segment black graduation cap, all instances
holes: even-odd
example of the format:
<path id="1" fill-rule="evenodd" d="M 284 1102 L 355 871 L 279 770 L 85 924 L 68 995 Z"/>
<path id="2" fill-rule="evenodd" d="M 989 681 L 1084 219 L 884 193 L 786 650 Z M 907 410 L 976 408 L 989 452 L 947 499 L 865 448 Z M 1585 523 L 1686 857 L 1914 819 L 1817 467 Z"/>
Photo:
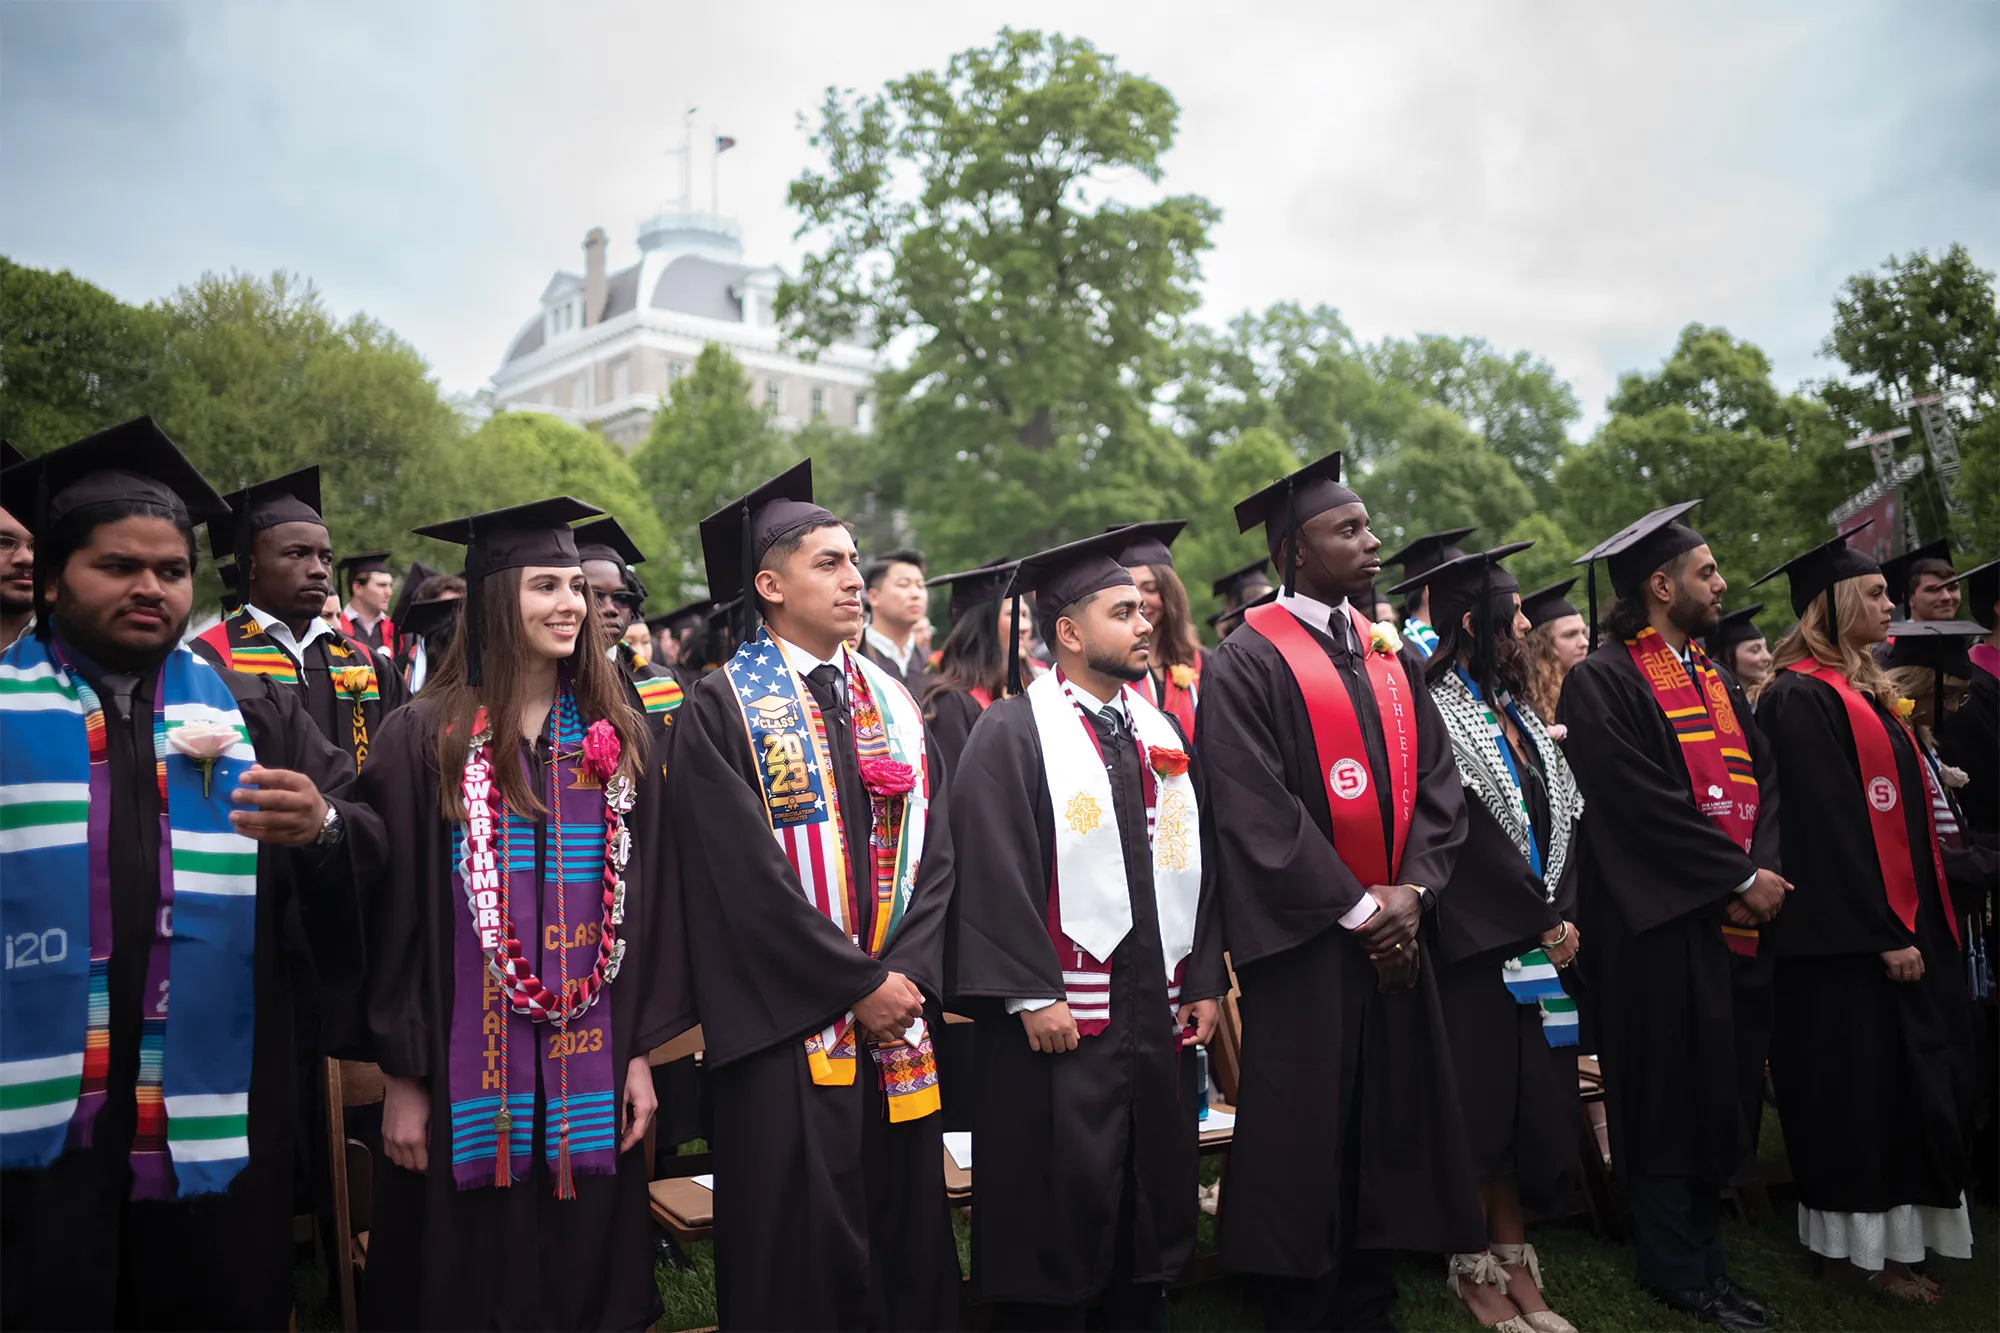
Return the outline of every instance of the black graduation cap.
<path id="1" fill-rule="evenodd" d="M 1885 666 L 1892 668 L 1909 667 L 1926 668 L 1931 672 L 1932 691 L 1927 708 L 1919 701 L 1919 717 L 1928 725 L 1936 727 L 1944 694 L 1944 676 L 1969 674 L 1968 652 L 1972 644 L 1990 633 L 1984 625 L 1966 620 L 1938 621 L 1899 620 L 1891 623 L 1888 630 L 1891 647 Z"/>
<path id="2" fill-rule="evenodd" d="M 1946 539 L 1939 539 L 1880 562 L 1881 571 L 1887 581 L 1890 598 L 1897 606 L 1907 606 L 1910 589 L 1909 584 L 1911 567 L 1924 560 L 1939 560 L 1949 564 L 1951 559 L 1950 542 Z"/>
<path id="3" fill-rule="evenodd" d="M 232 554 L 240 561 L 254 533 L 285 522 L 303 521 L 325 526 L 320 510 L 321 492 L 319 469 L 316 464 L 239 490 L 223 497 L 232 512 L 209 523 L 210 550 L 219 559 Z"/>
<path id="4" fill-rule="evenodd" d="M 354 579 L 380 571 L 389 571 L 389 560 L 392 554 L 390 550 L 372 550 L 352 553 L 336 561 L 336 568 L 339 573 L 339 587 L 343 593 L 350 588 Z M 428 529 L 415 529 L 420 534 L 427 533 Z"/>
<path id="5" fill-rule="evenodd" d="M 1581 616 L 1580 612 L 1567 600 L 1566 595 L 1578 580 L 1573 576 L 1525 594 L 1522 600 L 1522 609 L 1533 628 L 1570 616 Z"/>
<path id="6" fill-rule="evenodd" d="M 1126 529 L 1113 530 L 1046 550 L 1019 561 L 1006 592 L 1014 601 L 1014 613 L 1018 624 L 1019 598 L 1034 593 L 1037 624 L 1044 629 L 1052 624 L 1064 608 L 1091 594 L 1107 588 L 1134 586 L 1134 581 L 1121 560 L 1128 539 Z M 1019 634 L 1009 635 L 1009 688 L 1019 692 Z"/>
<path id="7" fill-rule="evenodd" d="M 457 596 L 445 596 L 411 602 L 404 608 L 404 619 L 399 624 L 399 630 L 413 635 L 429 637 L 448 627 L 455 628 L 465 599 Z"/>
<path id="8" fill-rule="evenodd" d="M 1614 592 L 1623 597 L 1633 597 L 1649 575 L 1674 557 L 1705 543 L 1700 534 L 1676 521 L 1702 502 L 1698 500 L 1677 503 L 1652 511 L 1579 556 L 1572 564 L 1585 566 L 1591 647 L 1596 646 L 1597 626 L 1596 561 L 1606 560 Z"/>
<path id="9" fill-rule="evenodd" d="M 1007 594 L 1019 561 L 1003 561 L 963 571 L 939 575 L 926 580 L 926 588 L 948 586 L 951 591 L 947 617 L 954 623 L 981 604 L 998 601 Z"/>
<path id="10" fill-rule="evenodd" d="M 1994 629 L 1995 603 L 2000 600 L 2000 560 L 1991 561 L 1959 574 L 1950 584 L 1961 588 L 1966 612 L 1989 632 Z"/>
<path id="11" fill-rule="evenodd" d="M 614 517 L 606 516 L 578 526 L 573 530 L 579 557 L 583 560 L 602 560 L 625 567 L 645 563 L 646 555 L 638 549 Z"/>
<path id="12" fill-rule="evenodd" d="M 599 516 L 602 510 L 569 497 L 557 497 L 416 528 L 415 534 L 467 546 L 465 622 L 468 684 L 478 686 L 483 681 L 479 653 L 480 594 L 486 575 L 508 569 L 533 566 L 574 567 L 581 564 L 570 524 L 576 520 Z"/>
<path id="13" fill-rule="evenodd" d="M 682 633 L 698 626 L 705 625 L 715 604 L 711 599 L 703 598 L 656 616 L 647 618 L 646 624 L 656 635 L 662 632 Z"/>
<path id="14" fill-rule="evenodd" d="M 25 461 L 27 456 L 20 451 L 9 439 L 0 438 L 0 472 Z"/>
<path id="15" fill-rule="evenodd" d="M 1336 450 L 1242 500 L 1233 508 L 1241 533 L 1261 524 L 1266 527 L 1267 544 L 1278 546 L 1283 589 L 1290 591 L 1295 577 L 1295 554 L 1298 527 L 1318 514 L 1347 504 L 1360 503 L 1360 497 L 1340 483 L 1342 455 Z"/>
<path id="16" fill-rule="evenodd" d="M 1111 526 L 1106 529 L 1106 533 L 1117 532 L 1124 534 L 1127 542 L 1117 557 L 1125 567 L 1164 565 L 1171 568 L 1173 563 L 1170 547 L 1187 525 L 1187 520 L 1163 520 Z"/>
<path id="17" fill-rule="evenodd" d="M 1245 590 L 1260 583 L 1269 586 L 1269 556 L 1263 556 L 1224 574 L 1213 581 L 1211 587 L 1213 595 L 1229 603 L 1237 602 Z"/>
<path id="18" fill-rule="evenodd" d="M 227 504 L 150 416 L 132 420 L 31 458 L 25 458 L 0 472 L 0 504 L 42 538 L 65 516 L 88 505 L 119 501 L 141 501 L 155 504 L 195 525 L 227 515 Z"/>
<path id="19" fill-rule="evenodd" d="M 439 576 L 443 571 L 435 570 L 420 561 L 412 561 L 389 616 L 400 632 L 411 607 L 417 599 L 417 594 L 430 580 Z"/>
<path id="20" fill-rule="evenodd" d="M 1754 603 L 1727 613 L 1719 618 L 1716 627 L 1700 639 L 1704 652 L 1713 657 L 1736 645 L 1763 637 L 1763 632 L 1754 622 L 1754 617 L 1762 611 L 1765 603 Z"/>
<path id="21" fill-rule="evenodd" d="M 237 565 L 233 560 L 219 566 L 217 571 L 222 581 L 222 587 L 219 599 L 224 620 L 233 615 L 243 608 L 244 598 L 237 588 L 239 574 Z"/>
<path id="22" fill-rule="evenodd" d="M 1430 621 L 1446 639 L 1452 636 L 1469 610 L 1474 618 L 1473 673 L 1484 699 L 1493 697 L 1492 681 L 1497 655 L 1495 651 L 1494 594 L 1518 591 L 1518 580 L 1498 564 L 1501 560 L 1536 544 L 1532 541 L 1521 541 L 1448 559 L 1390 589 L 1391 595 L 1404 595 L 1422 585 L 1428 589 Z"/>
<path id="23" fill-rule="evenodd" d="M 1827 596 L 1827 634 L 1837 639 L 1839 630 L 1831 595 L 1834 585 L 1847 579 L 1881 573 L 1881 566 L 1872 556 L 1848 544 L 1848 539 L 1872 525 L 1874 518 L 1861 521 L 1832 538 L 1783 563 L 1752 582 L 1753 588 L 1771 580 L 1781 573 L 1788 574 L 1792 609 L 1802 617 L 1814 598 L 1823 594 Z"/>
<path id="24" fill-rule="evenodd" d="M 710 595 L 720 601 L 736 599 L 753 586 L 756 569 L 766 553 L 777 543 L 807 530 L 839 522 L 831 512 L 813 502 L 811 462 L 808 458 L 702 519 L 699 526 Z"/>
<path id="25" fill-rule="evenodd" d="M 1425 534 L 1416 538 L 1394 553 L 1381 559 L 1382 566 L 1402 566 L 1408 586 L 1414 586 L 1415 577 L 1435 566 L 1465 554 L 1456 544 L 1476 530 L 1476 526 L 1466 526 Z M 1398 589 L 1392 588 L 1390 593 L 1395 594 Z"/>

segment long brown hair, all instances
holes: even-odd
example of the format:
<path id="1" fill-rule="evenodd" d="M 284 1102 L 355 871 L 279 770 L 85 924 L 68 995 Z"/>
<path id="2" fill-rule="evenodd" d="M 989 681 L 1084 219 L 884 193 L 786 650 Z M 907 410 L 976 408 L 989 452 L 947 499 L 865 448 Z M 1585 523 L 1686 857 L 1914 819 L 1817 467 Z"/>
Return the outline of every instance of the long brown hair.
<path id="1" fill-rule="evenodd" d="M 462 781 L 475 715 L 483 705 L 495 746 L 523 739 L 521 713 L 524 667 L 531 651 L 525 640 L 520 603 L 524 569 L 514 568 L 487 574 L 479 589 L 482 685 L 467 685 L 466 634 L 455 635 L 424 691 L 420 704 L 436 719 L 434 755 L 438 771 L 440 808 L 448 820 L 465 818 Z M 620 740 L 619 774 L 635 778 L 645 761 L 647 741 L 644 723 L 629 702 L 619 669 L 608 658 L 598 619 L 586 603 L 575 651 L 557 668 L 571 689 L 584 722 L 608 720 Z M 518 763 L 495 763 L 496 778 L 508 809 L 524 815 L 547 813 Z"/>
<path id="2" fill-rule="evenodd" d="M 1563 677 L 1553 628 L 1559 620 L 1532 627 L 1524 639 L 1528 660 L 1527 680 L 1523 692 L 1531 708 L 1545 725 L 1555 723 Z"/>
<path id="3" fill-rule="evenodd" d="M 1193 621 L 1190 601 L 1184 585 L 1170 564 L 1147 565 L 1153 574 L 1159 590 L 1161 613 L 1153 628 L 1153 661 L 1158 667 L 1169 668 L 1179 665 L 1192 665 L 1197 661 L 1201 646 Z"/>
<path id="4" fill-rule="evenodd" d="M 1811 659 L 1837 670 L 1856 691 L 1868 696 L 1892 711 L 1899 696 L 1897 687 L 1866 647 L 1853 645 L 1843 635 L 1829 634 L 1825 596 L 1815 596 L 1791 631 L 1787 632 L 1774 648 L 1770 674 L 1752 690 L 1753 702 L 1783 674 L 1791 664 Z M 1854 624 L 1862 613 L 1861 583 L 1875 575 L 1862 575 L 1836 582 L 1832 590 L 1839 628 Z"/>

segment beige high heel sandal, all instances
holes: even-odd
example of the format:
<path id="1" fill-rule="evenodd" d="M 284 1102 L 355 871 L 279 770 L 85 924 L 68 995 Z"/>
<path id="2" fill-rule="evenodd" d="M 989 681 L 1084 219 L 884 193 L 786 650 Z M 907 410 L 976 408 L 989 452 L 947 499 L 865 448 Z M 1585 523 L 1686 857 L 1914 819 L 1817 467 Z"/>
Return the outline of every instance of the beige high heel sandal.
<path id="1" fill-rule="evenodd" d="M 1544 1289 L 1537 1254 L 1532 1244 L 1510 1245 L 1495 1243 L 1490 1248 L 1494 1257 L 1504 1266 L 1524 1267 L 1539 1292 Z M 1537 1333 L 1579 1333 L 1573 1325 L 1552 1311 L 1523 1312 L 1522 1316 Z"/>
<path id="2" fill-rule="evenodd" d="M 1492 1251 L 1479 1254 L 1455 1254 L 1448 1257 L 1448 1288 L 1470 1314 L 1470 1307 L 1461 1291 L 1461 1279 L 1476 1285 L 1482 1283 L 1496 1287 L 1504 1295 L 1507 1280 L 1505 1270 Z M 1496 1324 L 1483 1326 L 1499 1333 L 1538 1333 L 1519 1313 Z"/>

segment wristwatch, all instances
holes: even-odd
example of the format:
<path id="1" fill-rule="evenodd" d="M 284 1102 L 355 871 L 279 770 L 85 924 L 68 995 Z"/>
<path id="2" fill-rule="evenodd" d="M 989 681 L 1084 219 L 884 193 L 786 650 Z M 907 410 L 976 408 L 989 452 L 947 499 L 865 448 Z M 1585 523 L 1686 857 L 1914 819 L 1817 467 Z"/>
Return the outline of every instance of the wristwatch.
<path id="1" fill-rule="evenodd" d="M 344 825 L 338 807 L 331 801 L 327 799 L 321 828 L 312 846 L 322 850 L 329 849 L 337 845 L 344 833 Z"/>
<path id="2" fill-rule="evenodd" d="M 1412 884 L 1411 886 L 1419 898 L 1421 910 L 1428 911 L 1434 908 L 1436 901 L 1436 896 L 1433 890 L 1426 886 Z"/>

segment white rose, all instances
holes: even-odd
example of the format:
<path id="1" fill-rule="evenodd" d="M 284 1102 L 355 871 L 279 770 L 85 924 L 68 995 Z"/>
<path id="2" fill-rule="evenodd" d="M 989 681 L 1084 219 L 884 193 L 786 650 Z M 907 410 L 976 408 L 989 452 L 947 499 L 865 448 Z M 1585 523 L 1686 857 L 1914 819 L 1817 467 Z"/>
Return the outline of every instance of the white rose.
<path id="1" fill-rule="evenodd" d="M 226 724 L 209 721 L 192 721 L 173 728 L 167 732 L 167 742 L 170 749 L 198 762 L 210 763 L 222 757 L 243 739 L 238 728 Z"/>

